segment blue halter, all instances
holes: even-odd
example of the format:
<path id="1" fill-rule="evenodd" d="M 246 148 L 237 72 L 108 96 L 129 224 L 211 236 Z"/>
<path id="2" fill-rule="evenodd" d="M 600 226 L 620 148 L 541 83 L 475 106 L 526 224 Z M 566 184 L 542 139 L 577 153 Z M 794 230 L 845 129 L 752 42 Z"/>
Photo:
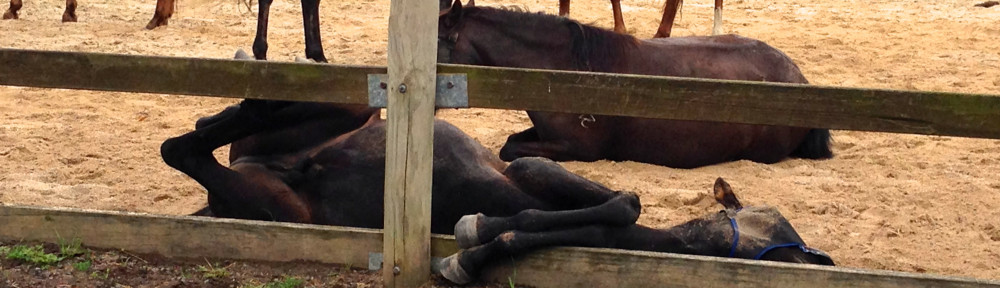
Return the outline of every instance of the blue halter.
<path id="1" fill-rule="evenodd" d="M 806 247 L 804 244 L 791 242 L 793 243 L 787 243 L 771 245 L 766 247 L 752 258 L 754 260 L 760 260 L 766 253 L 778 248 L 797 247 L 804 252 L 809 253 L 814 253 L 812 248 Z M 730 216 L 729 219 L 734 233 L 733 240 L 728 257 L 730 258 L 734 258 L 736 253 L 736 249 L 738 245 L 740 233 L 735 218 Z M 734 210 L 734 213 L 742 210 L 742 208 Z"/>

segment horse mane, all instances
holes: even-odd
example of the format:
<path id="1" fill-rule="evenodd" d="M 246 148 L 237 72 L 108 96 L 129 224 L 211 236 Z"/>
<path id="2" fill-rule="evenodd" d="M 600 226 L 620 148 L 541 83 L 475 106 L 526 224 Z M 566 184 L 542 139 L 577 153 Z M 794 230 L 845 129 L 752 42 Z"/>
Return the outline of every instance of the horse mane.
<path id="1" fill-rule="evenodd" d="M 563 31 L 558 27 L 567 27 L 572 40 L 572 54 L 577 61 L 575 69 L 582 71 L 614 72 L 620 67 L 628 50 L 638 45 L 638 40 L 630 35 L 618 33 L 563 17 L 539 12 L 531 13 L 520 7 L 507 8 L 479 7 L 468 7 L 464 12 L 466 16 L 474 17 L 494 23 L 497 28 L 517 31 L 521 29 L 526 29 L 559 33 Z"/>

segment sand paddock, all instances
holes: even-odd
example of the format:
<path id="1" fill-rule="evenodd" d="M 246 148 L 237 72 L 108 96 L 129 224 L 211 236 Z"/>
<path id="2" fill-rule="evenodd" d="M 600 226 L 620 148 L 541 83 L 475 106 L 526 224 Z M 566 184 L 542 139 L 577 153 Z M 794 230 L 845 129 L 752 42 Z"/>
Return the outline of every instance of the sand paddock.
<path id="1" fill-rule="evenodd" d="M 674 169 L 629 162 L 564 163 L 569 170 L 616 188 L 640 193 L 645 211 L 641 223 L 665 227 L 719 208 L 706 196 L 715 177 L 725 177 L 748 205 L 778 205 L 810 245 L 824 249 L 842 266 L 1000 279 L 1000 141 L 992 140 L 844 131 L 833 131 L 835 159 L 824 161 L 789 160 L 771 166 L 743 161 L 689 170 Z M 205 192 L 197 183 L 163 164 L 157 151 L 163 139 L 192 130 L 196 118 L 214 113 L 237 100 L 163 95 L 0 87 L 0 202 L 8 203 L 178 214 L 190 213 L 205 205 Z M 1000 7 L 984 8 L 972 6 L 980 1 L 940 0 L 936 1 L 740 0 L 727 2 L 725 31 L 763 40 L 782 50 L 795 60 L 812 83 L 827 85 L 1000 94 Z M 230 57 L 237 48 L 250 49 L 256 17 L 239 1 L 182 0 L 169 26 L 151 31 L 142 29 L 153 12 L 155 0 L 81 0 L 78 23 L 59 24 L 64 0 L 27 0 L 19 21 L 0 21 L 0 47 L 214 58 Z M 321 3 L 324 46 L 332 63 L 386 65 L 388 1 L 340 0 Z M 508 135 L 531 125 L 523 112 L 480 109 L 444 111 L 441 115 L 496 152 Z M 271 9 L 270 59 L 287 62 L 304 52 L 298 2 L 276 1 Z M 627 0 L 622 4 L 629 32 L 645 38 L 654 34 L 659 21 L 661 1 Z M 673 35 L 708 35 L 711 29 L 711 0 L 688 0 Z M 603 0 L 575 0 L 571 17 L 607 28 L 612 26 L 610 4 Z M 557 12 L 557 0 L 513 0 L 505 2 L 482 0 L 479 5 L 519 5 L 532 11 Z"/>

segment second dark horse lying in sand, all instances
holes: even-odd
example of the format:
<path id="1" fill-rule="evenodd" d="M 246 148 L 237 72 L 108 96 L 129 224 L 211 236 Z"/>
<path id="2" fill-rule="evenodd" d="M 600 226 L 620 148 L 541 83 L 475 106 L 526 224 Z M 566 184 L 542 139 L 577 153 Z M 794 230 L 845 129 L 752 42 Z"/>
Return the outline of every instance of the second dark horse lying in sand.
<path id="1" fill-rule="evenodd" d="M 797 66 L 782 52 L 760 41 L 731 35 L 707 37 L 688 37 L 641 40 L 567 19 L 549 15 L 517 12 L 485 7 L 464 7 L 458 1 L 439 17 L 439 62 L 506 67 L 583 71 L 796 83 L 808 83 Z M 690 168 L 743 159 L 765 163 L 775 163 L 789 156 L 813 159 L 831 158 L 829 131 L 825 129 L 671 120 L 527 111 L 534 127 L 511 136 L 500 152 L 500 158 L 508 162 L 521 157 L 539 156 L 558 161 L 593 161 L 604 159 L 619 161 L 636 161 L 678 168 Z M 561 99 L 561 101 L 588 101 L 584 99 Z"/>
<path id="2" fill-rule="evenodd" d="M 728 186 L 721 179 L 716 182 L 716 197 L 727 207 L 724 212 L 711 214 L 669 229 L 657 229 L 635 224 L 640 212 L 639 198 L 634 193 L 618 192 L 569 172 L 554 162 L 541 158 L 520 158 L 507 165 L 487 149 L 455 127 L 443 121 L 436 121 L 434 127 L 434 152 L 431 232 L 456 235 L 460 246 L 467 249 L 441 262 L 442 274 L 459 284 L 470 281 L 488 258 L 516 254 L 547 246 L 589 246 L 832 265 L 832 260 L 821 252 L 808 248 L 786 219 L 772 207 L 742 207 Z M 209 207 L 196 214 L 221 217 L 375 228 L 383 226 L 384 181 L 386 130 L 377 110 L 362 106 L 246 100 L 216 115 L 198 120 L 195 131 L 167 140 L 162 144 L 161 153 L 166 164 L 188 175 L 207 189 Z M 213 150 L 231 143 L 230 167 L 221 165 L 212 154 Z"/>

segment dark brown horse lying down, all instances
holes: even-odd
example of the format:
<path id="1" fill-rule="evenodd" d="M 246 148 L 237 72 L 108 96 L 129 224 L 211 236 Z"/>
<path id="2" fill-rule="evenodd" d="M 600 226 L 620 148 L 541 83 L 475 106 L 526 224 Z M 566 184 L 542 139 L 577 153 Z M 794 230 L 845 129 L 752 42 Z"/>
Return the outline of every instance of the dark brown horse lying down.
<path id="1" fill-rule="evenodd" d="M 783 52 L 759 41 L 732 35 L 707 37 L 660 38 L 650 40 L 641 40 L 556 16 L 508 11 L 484 7 L 464 7 L 457 1 L 439 19 L 439 62 L 493 66 L 674 76 L 797 83 L 808 83 L 797 67 Z M 522 157 L 538 156 L 560 161 L 629 160 L 680 168 L 689 168 L 743 159 L 764 163 L 775 163 L 789 156 L 813 159 L 831 158 L 829 130 L 821 129 L 654 119 L 527 111 L 534 127 L 511 136 L 500 152 L 500 158 L 509 161 Z"/>
<path id="2" fill-rule="evenodd" d="M 498 256 L 525 253 L 533 249 L 550 246 L 579 246 L 604 247 L 805 263 L 832 264 L 832 260 L 821 252 L 807 248 L 796 232 L 776 209 L 765 207 L 740 209 L 739 202 L 721 179 L 717 184 L 717 195 L 728 209 L 667 229 L 656 229 L 635 224 L 640 212 L 639 198 L 634 193 L 618 192 L 569 172 L 554 162 L 541 158 L 520 158 L 507 165 L 480 144 L 452 125 L 438 119 L 434 126 L 434 161 L 431 229 L 433 233 L 457 234 L 460 245 L 466 249 L 438 264 L 447 278 L 460 283 L 470 281 L 487 258 Z M 198 120 L 195 131 L 165 141 L 161 148 L 162 157 L 168 165 L 187 174 L 207 189 L 209 207 L 196 214 L 221 217 L 373 228 L 382 228 L 386 132 L 377 110 L 362 106 L 246 100 L 218 114 Z M 231 165 L 226 167 L 217 162 L 211 151 L 230 143 L 231 147 Z"/>

